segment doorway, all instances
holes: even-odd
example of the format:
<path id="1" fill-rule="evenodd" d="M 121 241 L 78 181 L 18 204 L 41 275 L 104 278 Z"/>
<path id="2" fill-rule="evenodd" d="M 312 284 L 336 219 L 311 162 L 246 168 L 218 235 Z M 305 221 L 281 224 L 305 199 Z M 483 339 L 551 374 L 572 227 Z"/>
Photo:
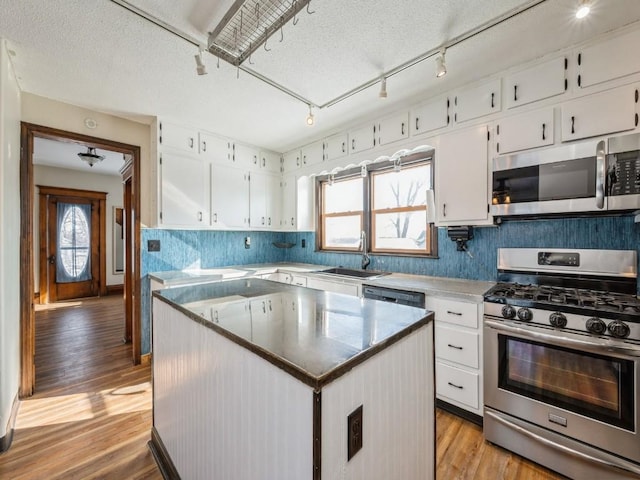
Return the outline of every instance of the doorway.
<path id="1" fill-rule="evenodd" d="M 132 261 L 126 262 L 124 275 L 125 311 L 124 337 L 130 345 L 132 364 L 141 363 L 140 346 L 141 337 L 140 326 L 140 217 L 140 147 L 104 139 L 22 122 L 21 127 L 21 172 L 20 176 L 21 218 L 21 252 L 20 311 L 21 360 L 20 397 L 29 397 L 35 392 L 35 326 L 34 223 L 33 212 L 36 199 L 35 192 L 33 159 L 34 139 L 46 139 L 75 144 L 79 146 L 112 151 L 124 155 L 125 165 L 120 172 L 123 185 L 123 215 L 129 228 L 124 228 L 124 241 Z M 93 207 L 85 207 L 93 202 L 78 201 L 78 195 L 68 195 L 74 192 L 56 192 L 61 197 L 55 208 L 45 205 L 44 209 L 51 218 L 60 216 L 60 221 L 71 222 L 71 241 L 64 252 L 56 250 L 55 258 L 51 258 L 53 248 L 50 242 L 40 241 L 40 250 L 49 248 L 50 253 L 44 257 L 56 262 L 61 255 L 67 257 L 67 276 L 72 277 L 98 265 L 98 278 L 103 278 L 106 267 L 92 254 L 88 256 L 86 243 L 78 238 L 85 214 L 87 224 L 92 223 Z M 92 272 L 93 283 L 85 277 L 82 294 L 106 293 L 106 281 L 96 282 Z M 55 294 L 59 300 L 68 295 L 77 295 L 78 291 L 69 290 L 67 286 L 57 287 Z M 56 270 L 66 272 L 64 262 Z M 72 231 L 77 228 L 75 240 Z M 39 286 L 43 280 L 41 272 Z M 104 231 L 103 225 L 97 230 Z M 55 288 L 46 288 L 50 292 Z M 125 188 L 127 181 L 130 187 Z"/>

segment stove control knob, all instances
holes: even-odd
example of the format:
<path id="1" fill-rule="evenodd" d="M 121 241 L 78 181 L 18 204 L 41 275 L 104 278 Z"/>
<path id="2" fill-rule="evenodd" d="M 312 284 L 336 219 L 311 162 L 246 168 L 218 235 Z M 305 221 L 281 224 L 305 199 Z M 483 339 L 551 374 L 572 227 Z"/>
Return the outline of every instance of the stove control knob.
<path id="1" fill-rule="evenodd" d="M 519 309 L 518 308 L 517 314 L 518 318 L 522 321 L 527 321 L 525 322 L 531 321 L 532 317 L 532 313 L 531 312 L 528 308 L 524 307 Z"/>
<path id="2" fill-rule="evenodd" d="M 503 317 L 507 319 L 513 319 L 516 315 L 516 311 L 513 307 L 509 305 L 506 305 L 502 307 L 502 311 L 501 312 Z"/>
<path id="3" fill-rule="evenodd" d="M 567 320 L 566 316 L 559 312 L 555 312 L 550 315 L 549 320 L 550 324 L 554 327 L 559 328 L 563 328 L 567 325 Z"/>
<path id="4" fill-rule="evenodd" d="M 618 338 L 626 338 L 630 333 L 630 327 L 621 321 L 617 320 L 612 322 L 608 324 L 608 329 L 611 335 Z"/>
<path id="5" fill-rule="evenodd" d="M 604 321 L 596 317 L 592 317 L 587 320 L 586 325 L 586 329 L 590 332 L 596 334 L 601 335 L 605 333 L 607 329 L 607 327 Z"/>

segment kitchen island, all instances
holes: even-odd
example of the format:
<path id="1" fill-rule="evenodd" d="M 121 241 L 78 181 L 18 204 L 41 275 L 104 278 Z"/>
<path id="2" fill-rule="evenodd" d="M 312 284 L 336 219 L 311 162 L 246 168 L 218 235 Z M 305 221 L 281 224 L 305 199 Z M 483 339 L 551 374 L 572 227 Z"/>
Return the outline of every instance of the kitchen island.
<path id="1" fill-rule="evenodd" d="M 433 314 L 425 310 L 255 279 L 243 279 L 159 291 L 153 294 L 153 400 L 154 416 L 151 447 L 166 478 L 199 479 L 379 479 L 434 479 L 435 456 Z"/>

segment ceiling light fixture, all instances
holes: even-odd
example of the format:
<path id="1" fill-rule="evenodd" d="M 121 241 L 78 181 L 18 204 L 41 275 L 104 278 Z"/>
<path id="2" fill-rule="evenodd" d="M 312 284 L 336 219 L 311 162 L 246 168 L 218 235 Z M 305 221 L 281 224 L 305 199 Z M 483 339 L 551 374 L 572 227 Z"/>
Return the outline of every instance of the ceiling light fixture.
<path id="1" fill-rule="evenodd" d="M 576 11 L 576 18 L 579 19 L 585 18 L 590 12 L 591 6 L 589 1 L 587 0 L 581 0 L 578 5 L 578 9 Z"/>
<path id="2" fill-rule="evenodd" d="M 92 168 L 95 164 L 104 160 L 105 156 L 100 155 L 96 154 L 96 149 L 92 147 L 87 147 L 87 152 L 82 152 L 78 153 L 78 155 L 82 161 L 86 162 Z"/>
<path id="3" fill-rule="evenodd" d="M 309 126 L 313 126 L 315 121 L 314 116 L 312 112 L 312 106 L 313 105 L 309 104 L 309 113 L 307 117 L 306 118 L 306 124 Z"/>
<path id="4" fill-rule="evenodd" d="M 196 70 L 198 75 L 205 75 L 208 73 L 205 65 L 203 59 L 203 51 L 201 48 L 198 53 L 193 57 L 195 57 L 196 65 Z"/>
<path id="5" fill-rule="evenodd" d="M 443 48 L 440 52 L 435 61 L 436 61 L 436 77 L 439 78 L 444 76 L 447 72 L 445 61 L 445 49 Z"/>
<path id="6" fill-rule="evenodd" d="M 386 79 L 385 77 L 382 77 L 381 82 L 381 86 L 379 94 L 379 98 L 385 99 L 387 98 Z"/>

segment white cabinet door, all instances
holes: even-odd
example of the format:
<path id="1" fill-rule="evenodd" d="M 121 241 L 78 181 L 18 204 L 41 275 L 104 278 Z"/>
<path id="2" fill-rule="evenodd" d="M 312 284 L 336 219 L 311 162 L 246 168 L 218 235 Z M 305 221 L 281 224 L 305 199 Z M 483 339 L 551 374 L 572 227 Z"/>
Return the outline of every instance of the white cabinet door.
<path id="1" fill-rule="evenodd" d="M 282 178 L 278 175 L 268 175 L 266 183 L 267 194 L 266 217 L 266 228 L 270 230 L 280 230 L 281 217 L 282 191 L 281 186 Z"/>
<path id="2" fill-rule="evenodd" d="M 161 192 L 161 203 L 160 220 L 163 225 L 180 226 L 209 226 L 209 162 L 197 156 L 176 154 L 171 152 L 162 152 L 160 158 Z"/>
<path id="3" fill-rule="evenodd" d="M 214 227 L 227 229 L 236 228 L 246 228 L 249 224 L 249 176 L 248 171 L 222 165 L 212 164 L 211 185 L 212 190 L 211 193 L 212 213 L 211 222 Z"/>
<path id="4" fill-rule="evenodd" d="M 564 93 L 568 87 L 568 82 L 566 76 L 568 59 L 563 56 L 537 65 L 522 71 L 512 74 L 505 78 L 506 98 L 507 108 L 512 108 L 547 98 Z"/>
<path id="5" fill-rule="evenodd" d="M 584 88 L 635 73 L 640 71 L 640 55 L 638 55 L 637 47 L 640 43 L 640 30 L 635 30 L 599 43 L 580 49 L 577 56 L 578 70 L 577 84 Z"/>
<path id="6" fill-rule="evenodd" d="M 534 111 L 523 114 L 505 118 L 496 124 L 496 154 L 503 154 L 553 144 L 554 142 L 554 109 L 551 107 Z"/>
<path id="7" fill-rule="evenodd" d="M 280 173 L 282 168 L 280 154 L 273 152 L 261 150 L 260 153 L 260 168 L 266 171 L 274 173 Z"/>
<path id="8" fill-rule="evenodd" d="M 233 145 L 233 150 L 232 161 L 236 167 L 245 169 L 250 168 L 258 168 L 259 150 L 251 146 L 236 142 Z"/>
<path id="9" fill-rule="evenodd" d="M 163 147 L 172 148 L 187 152 L 198 153 L 198 147 L 197 142 L 198 134 L 197 130 L 179 125 L 166 122 L 159 122 L 159 134 L 158 138 L 159 144 Z"/>
<path id="10" fill-rule="evenodd" d="M 403 112 L 383 119 L 378 122 L 376 136 L 377 134 L 377 145 L 383 145 L 395 142 L 408 137 L 409 130 L 408 125 L 408 112 Z"/>
<path id="11" fill-rule="evenodd" d="M 302 167 L 319 164 L 323 162 L 324 158 L 324 145 L 323 141 L 318 141 L 311 144 L 302 147 L 301 152 L 302 157 L 301 164 Z"/>
<path id="12" fill-rule="evenodd" d="M 436 194 L 438 225 L 468 225 L 489 223 L 488 204 L 488 133 L 486 124 L 441 136 L 439 141 L 437 176 L 437 185 Z"/>
<path id="13" fill-rule="evenodd" d="M 297 200 L 296 175 L 286 175 L 282 177 L 281 188 L 281 206 L 280 225 L 282 230 L 291 231 L 296 230 L 297 224 L 297 214 L 296 210 Z"/>
<path id="14" fill-rule="evenodd" d="M 372 149 L 375 145 L 375 125 L 367 125 L 353 130 L 348 133 L 349 143 L 349 153 L 355 153 Z"/>
<path id="15" fill-rule="evenodd" d="M 457 93 L 454 98 L 454 122 L 460 123 L 487 115 L 501 110 L 501 100 L 500 79 L 496 79 L 488 83 L 462 90 Z"/>
<path id="16" fill-rule="evenodd" d="M 231 149 L 232 144 L 231 140 L 211 134 L 203 132 L 200 132 L 199 137 L 199 154 L 210 161 L 221 163 L 231 163 L 232 147 Z"/>
<path id="17" fill-rule="evenodd" d="M 348 153 L 348 135 L 345 133 L 341 133 L 339 134 L 333 135 L 325 139 L 325 146 L 324 150 L 325 154 L 325 161 L 329 161 L 346 156 Z"/>
<path id="18" fill-rule="evenodd" d="M 301 164 L 301 154 L 300 150 L 294 150 L 283 154 L 283 172 L 288 173 L 292 172 L 300 168 Z"/>
<path id="19" fill-rule="evenodd" d="M 446 127 L 449 123 L 450 119 L 448 111 L 449 109 L 449 98 L 441 98 L 421 105 L 413 109 L 411 113 L 411 135 L 418 135 L 442 128 Z"/>
<path id="20" fill-rule="evenodd" d="M 251 172 L 250 177 L 250 226 L 253 228 L 276 230 L 280 228 L 280 205 L 281 201 L 280 184 L 280 177 L 272 174 L 260 172 Z"/>
<path id="21" fill-rule="evenodd" d="M 562 105 L 562 141 L 567 141 L 634 129 L 638 124 L 636 111 L 638 88 L 632 84 L 617 88 L 571 101 Z"/>

